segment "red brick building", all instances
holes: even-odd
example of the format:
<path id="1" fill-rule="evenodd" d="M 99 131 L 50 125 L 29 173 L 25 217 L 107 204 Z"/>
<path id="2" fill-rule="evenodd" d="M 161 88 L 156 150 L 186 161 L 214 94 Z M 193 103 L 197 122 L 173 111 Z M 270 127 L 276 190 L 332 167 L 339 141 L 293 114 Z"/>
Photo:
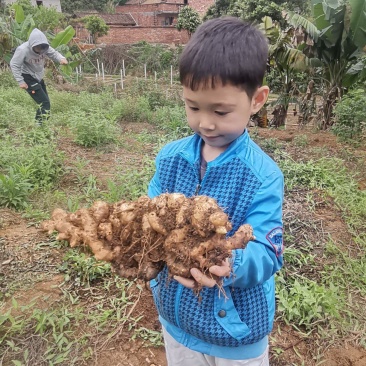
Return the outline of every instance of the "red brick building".
<path id="1" fill-rule="evenodd" d="M 188 35 L 186 31 L 178 31 L 175 27 L 180 9 L 185 5 L 189 5 L 194 9 L 202 16 L 206 13 L 207 9 L 213 4 L 215 0 L 128 0 L 124 5 L 116 7 L 116 14 L 103 14 L 99 13 L 98 16 L 102 17 L 110 28 L 108 34 L 105 36 L 98 38 L 98 43 L 111 44 L 132 44 L 143 40 L 152 43 L 177 44 L 185 44 L 188 40 Z M 89 37 L 81 25 L 76 29 L 77 35 L 80 39 Z M 77 13 L 77 17 L 88 15 L 87 13 Z"/>

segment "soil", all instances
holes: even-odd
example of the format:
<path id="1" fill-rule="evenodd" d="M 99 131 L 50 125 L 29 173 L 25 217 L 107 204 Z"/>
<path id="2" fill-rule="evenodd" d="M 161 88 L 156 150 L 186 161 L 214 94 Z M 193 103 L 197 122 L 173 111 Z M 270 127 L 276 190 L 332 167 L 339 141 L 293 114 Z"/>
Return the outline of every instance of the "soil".
<path id="1" fill-rule="evenodd" d="M 19 305 L 17 312 L 20 307 L 34 301 L 39 309 L 49 309 L 60 300 L 63 295 L 61 288 L 64 279 L 57 269 L 65 252 L 65 248 L 47 246 L 47 250 L 42 250 L 42 243 L 47 243 L 50 239 L 31 221 L 24 218 L 18 213 L 8 209 L 0 209 L 0 291 L 9 291 L 8 283 L 14 284 L 11 290 Z M 316 355 L 322 354 L 322 366 L 366 366 L 366 350 L 357 344 L 357 334 L 350 334 L 342 339 L 325 340 L 316 335 L 308 335 L 280 322 L 276 322 L 271 337 L 270 348 L 271 366 L 287 366 L 298 365 L 317 366 Z M 131 340 L 131 333 L 126 329 L 121 328 L 114 340 L 96 354 L 94 359 L 85 364 L 103 366 L 115 365 L 126 366 L 166 366 L 164 347 L 152 347 L 148 342 L 138 339 Z M 316 132 L 293 128 L 285 130 L 259 129 L 259 137 L 264 139 L 275 138 L 290 146 L 297 136 L 307 137 L 306 152 L 311 148 L 326 148 L 338 156 L 345 148 L 328 132 Z M 91 171 L 100 178 L 104 178 L 113 171 L 116 160 L 110 157 L 123 157 L 123 163 L 133 166 L 140 161 L 139 157 L 128 152 L 128 148 L 107 153 L 96 158 L 94 153 L 85 149 L 77 151 L 74 144 L 63 144 L 64 150 L 72 160 L 81 155 L 90 162 Z M 340 240 L 347 239 L 347 231 L 336 210 L 328 210 L 330 202 L 325 202 L 319 194 L 315 214 L 311 219 L 316 224 L 321 223 L 325 235 L 330 233 L 335 237 L 340 234 Z M 150 291 L 145 287 L 130 316 L 136 317 L 143 316 L 139 324 L 148 329 L 161 330 Z M 290 206 L 295 210 L 294 204 L 300 208 L 302 196 L 300 191 L 298 195 L 288 200 L 287 215 L 291 216 Z M 364 188 L 366 180 L 365 172 L 360 171 L 359 185 Z M 300 155 L 305 152 L 295 143 L 292 148 Z M 0 312 L 4 312 L 12 306 L 8 300 Z M 357 152 L 365 158 L 366 148 L 360 148 Z M 138 125 L 134 124 L 133 129 L 138 129 Z M 139 127 L 145 130 L 146 124 Z M 304 220 L 308 214 L 304 212 Z M 316 149 L 312 152 L 316 154 Z"/>

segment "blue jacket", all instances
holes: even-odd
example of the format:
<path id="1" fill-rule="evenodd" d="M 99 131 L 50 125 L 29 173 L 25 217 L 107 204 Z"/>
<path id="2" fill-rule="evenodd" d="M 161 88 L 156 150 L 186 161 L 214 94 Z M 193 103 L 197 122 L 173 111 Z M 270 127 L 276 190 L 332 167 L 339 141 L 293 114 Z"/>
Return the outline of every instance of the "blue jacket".
<path id="1" fill-rule="evenodd" d="M 268 343 L 268 335 L 272 329 L 275 309 L 275 293 L 274 274 L 282 267 L 282 254 L 283 250 L 282 229 L 283 175 L 275 163 L 251 140 L 247 131 L 230 144 L 226 151 L 208 164 L 204 177 L 200 182 L 200 155 L 202 140 L 197 134 L 168 144 L 161 150 L 156 159 L 156 172 L 150 183 L 148 194 L 152 197 L 165 193 L 180 192 L 190 197 L 196 194 L 213 197 L 228 215 L 233 227 L 228 236 L 232 235 L 242 224 L 247 223 L 252 226 L 256 239 L 250 242 L 245 250 L 233 250 L 233 275 L 223 281 L 226 299 L 217 287 L 202 289 L 198 298 L 191 289 L 186 288 L 170 277 L 166 268 L 150 283 L 161 322 L 170 334 L 180 343 L 196 351 L 210 355 L 230 359 L 246 359 L 256 357 L 263 353 Z"/>

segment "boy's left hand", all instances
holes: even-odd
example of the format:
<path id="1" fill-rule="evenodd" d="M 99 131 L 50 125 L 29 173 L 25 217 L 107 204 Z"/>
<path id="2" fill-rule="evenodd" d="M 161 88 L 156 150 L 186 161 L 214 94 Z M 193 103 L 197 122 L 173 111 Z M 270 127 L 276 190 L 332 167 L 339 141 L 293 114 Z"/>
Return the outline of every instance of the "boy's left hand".
<path id="1" fill-rule="evenodd" d="M 69 64 L 68 63 L 67 59 L 63 58 L 65 59 L 61 59 L 60 64 L 63 65 Z"/>
<path id="2" fill-rule="evenodd" d="M 184 286 L 188 288 L 196 288 L 197 284 L 202 287 L 213 287 L 219 283 L 213 278 L 204 274 L 197 268 L 193 268 L 190 270 L 192 277 L 195 279 L 189 279 L 179 276 L 174 276 L 174 279 Z M 221 266 L 216 265 L 209 268 L 209 272 L 214 275 L 218 277 L 228 277 L 231 272 L 231 267 L 228 259 L 223 261 Z"/>

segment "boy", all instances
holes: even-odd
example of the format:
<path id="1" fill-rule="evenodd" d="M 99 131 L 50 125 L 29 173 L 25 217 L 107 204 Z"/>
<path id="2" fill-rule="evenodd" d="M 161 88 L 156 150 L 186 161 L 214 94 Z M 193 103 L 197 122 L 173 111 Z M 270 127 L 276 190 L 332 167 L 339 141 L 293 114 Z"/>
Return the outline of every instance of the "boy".
<path id="1" fill-rule="evenodd" d="M 36 120 L 40 126 L 44 118 L 48 117 L 50 110 L 50 101 L 43 78 L 44 74 L 44 66 L 46 57 L 61 64 L 67 64 L 68 62 L 66 58 L 56 51 L 50 46 L 46 37 L 41 31 L 36 28 L 31 32 L 28 41 L 19 46 L 16 50 L 10 62 L 10 66 L 13 74 L 20 87 L 21 88 L 26 90 L 39 106 L 36 115 Z"/>
<path id="2" fill-rule="evenodd" d="M 216 281 L 195 268 L 191 269 L 192 280 L 179 277 L 169 278 L 166 267 L 150 284 L 163 328 L 168 366 L 223 366 L 232 365 L 269 366 L 268 347 L 268 335 L 272 329 L 275 307 L 275 295 L 274 274 L 282 267 L 282 222 L 283 176 L 277 166 L 250 138 L 246 129 L 251 115 L 259 111 L 267 99 L 269 90 L 262 82 L 266 68 L 268 46 L 265 38 L 258 30 L 236 18 L 227 17 L 207 21 L 200 26 L 183 51 L 180 62 L 180 77 L 188 122 L 195 135 L 170 143 L 161 150 L 156 159 L 156 172 L 149 186 L 149 196 L 153 197 L 163 193 L 180 192 L 187 196 L 206 195 L 215 198 L 229 216 L 233 226 L 230 236 L 245 222 L 252 225 L 256 239 L 248 244 L 247 249 L 233 251 L 232 270 L 228 262 L 210 268 L 209 272 L 221 277 L 226 296 L 222 295 Z M 198 298 L 192 289 L 197 281 L 203 287 Z"/>

